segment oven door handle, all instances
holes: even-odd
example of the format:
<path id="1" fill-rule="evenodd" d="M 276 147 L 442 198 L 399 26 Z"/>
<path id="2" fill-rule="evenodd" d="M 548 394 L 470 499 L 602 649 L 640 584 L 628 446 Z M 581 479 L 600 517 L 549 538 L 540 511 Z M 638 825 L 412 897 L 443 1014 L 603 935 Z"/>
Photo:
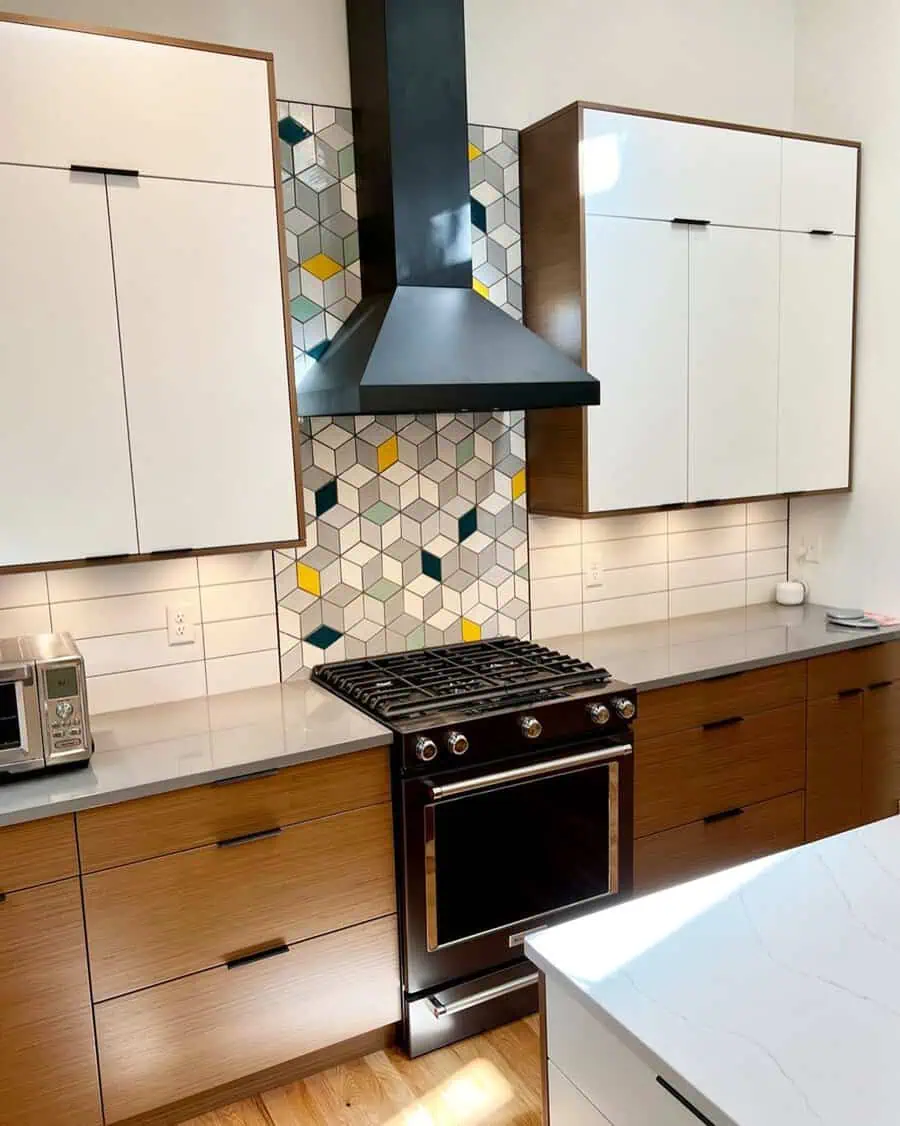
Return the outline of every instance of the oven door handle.
<path id="1" fill-rule="evenodd" d="M 436 997 L 430 996 L 425 998 L 425 1002 L 429 1010 L 435 1019 L 454 1015 L 527 987 L 537 984 L 539 979 L 539 974 L 535 972 L 523 977 L 481 991 L 453 1002 L 443 1003 Z"/>
<path id="2" fill-rule="evenodd" d="M 634 748 L 630 743 L 613 746 L 563 757 L 460 781 L 439 785 L 428 782 L 431 800 L 436 801 L 481 791 L 499 785 L 518 782 L 545 776 L 565 773 L 613 759 L 618 759 L 632 754 Z"/>
<path id="3" fill-rule="evenodd" d="M 0 685 L 7 683 L 19 683 L 30 684 L 33 678 L 32 667 L 26 664 L 6 666 L 0 670 Z"/>

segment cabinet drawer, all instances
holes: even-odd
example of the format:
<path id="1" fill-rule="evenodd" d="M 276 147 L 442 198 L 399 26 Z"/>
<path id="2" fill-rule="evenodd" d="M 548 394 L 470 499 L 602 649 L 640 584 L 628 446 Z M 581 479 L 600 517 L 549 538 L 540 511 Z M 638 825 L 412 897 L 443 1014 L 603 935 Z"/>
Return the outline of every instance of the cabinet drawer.
<path id="1" fill-rule="evenodd" d="M 772 666 L 735 675 L 700 681 L 641 694 L 635 737 L 640 741 L 655 736 L 694 727 L 736 716 L 744 716 L 804 700 L 806 693 L 806 661 Z"/>
<path id="2" fill-rule="evenodd" d="M 562 1123 L 566 1126 L 611 1126 L 609 1120 L 599 1112 L 553 1063 L 548 1062 L 547 1075 L 550 1115 L 550 1123 Z"/>
<path id="3" fill-rule="evenodd" d="M 95 1010 L 106 1119 L 115 1122 L 179 1100 L 396 1022 L 401 1014 L 396 917 L 392 916 L 292 946 L 283 954 L 230 969 L 217 968 L 98 1005 Z"/>
<path id="4" fill-rule="evenodd" d="M 374 749 L 226 782 L 197 787 L 78 813 L 78 829 L 83 869 L 90 872 L 298 822 L 387 801 L 390 795 L 387 749 Z"/>
<path id="5" fill-rule="evenodd" d="M 8 895 L 0 904 L 0 1073 L 0 1122 L 24 1126 L 95 1126 L 101 1118 L 79 884 L 73 879 Z"/>
<path id="6" fill-rule="evenodd" d="M 804 840 L 804 795 L 798 792 L 745 808 L 735 816 L 709 822 L 701 821 L 635 841 L 635 890 L 641 893 L 652 891 L 802 844 Z"/>
<path id="7" fill-rule="evenodd" d="M 395 912 L 391 806 L 383 804 L 290 827 L 274 836 L 252 839 L 224 847 L 211 846 L 88 875 L 83 881 L 94 1000 L 104 999 L 215 966 L 251 951 L 281 943 L 292 943 Z"/>
<path id="8" fill-rule="evenodd" d="M 820 699 L 856 689 L 862 689 L 900 678 L 900 642 L 887 642 L 873 644 L 810 659 L 808 663 L 809 700 Z"/>
<path id="9" fill-rule="evenodd" d="M 635 838 L 639 838 L 690 823 L 710 816 L 805 788 L 805 709 L 802 703 L 754 715 L 730 726 L 696 729 L 636 742 L 635 783 Z"/>
<path id="10" fill-rule="evenodd" d="M 67 816 L 33 821 L 0 829 L 0 893 L 8 893 L 22 888 L 71 877 L 77 874 L 77 859 L 73 817 Z"/>

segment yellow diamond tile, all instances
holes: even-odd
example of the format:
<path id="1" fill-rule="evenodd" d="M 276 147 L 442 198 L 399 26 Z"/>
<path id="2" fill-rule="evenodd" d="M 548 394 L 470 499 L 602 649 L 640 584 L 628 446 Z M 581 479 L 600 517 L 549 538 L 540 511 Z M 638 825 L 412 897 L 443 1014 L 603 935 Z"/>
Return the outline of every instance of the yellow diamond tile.
<path id="1" fill-rule="evenodd" d="M 481 627 L 476 623 L 463 617 L 461 622 L 462 630 L 462 637 L 464 642 L 471 642 L 481 640 Z"/>
<path id="2" fill-rule="evenodd" d="M 308 271 L 321 281 L 327 280 L 340 271 L 342 267 L 335 261 L 323 253 L 319 253 L 302 263 L 304 269 Z"/>
<path id="3" fill-rule="evenodd" d="M 469 141 L 468 148 L 468 157 L 470 161 L 475 159 L 481 155 L 481 150 L 477 146 L 470 142 Z"/>
<path id="4" fill-rule="evenodd" d="M 390 438 L 386 440 L 377 447 L 377 457 L 378 471 L 383 472 L 395 463 L 398 459 L 398 440 L 396 434 Z"/>
<path id="5" fill-rule="evenodd" d="M 297 562 L 297 577 L 298 585 L 302 590 L 315 596 L 321 596 L 321 582 L 319 573 L 313 568 L 301 562 Z"/>
<path id="6" fill-rule="evenodd" d="M 486 299 L 489 299 L 489 290 L 484 284 L 477 279 L 473 279 L 473 289 L 481 296 Z"/>
<path id="7" fill-rule="evenodd" d="M 514 475 L 512 479 L 512 496 L 514 500 L 522 496 L 526 490 L 526 470 L 523 468 Z"/>

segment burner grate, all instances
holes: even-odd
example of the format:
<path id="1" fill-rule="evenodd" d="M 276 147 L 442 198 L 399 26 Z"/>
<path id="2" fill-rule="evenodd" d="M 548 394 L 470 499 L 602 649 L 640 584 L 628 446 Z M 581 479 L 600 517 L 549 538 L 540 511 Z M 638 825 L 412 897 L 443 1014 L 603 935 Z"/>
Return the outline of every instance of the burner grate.
<path id="1" fill-rule="evenodd" d="M 318 666 L 314 671 L 315 678 L 381 719 L 406 720 L 451 708 L 475 715 L 507 705 L 561 698 L 571 689 L 605 684 L 611 679 L 608 671 L 534 643 L 511 638 L 496 639 Z"/>

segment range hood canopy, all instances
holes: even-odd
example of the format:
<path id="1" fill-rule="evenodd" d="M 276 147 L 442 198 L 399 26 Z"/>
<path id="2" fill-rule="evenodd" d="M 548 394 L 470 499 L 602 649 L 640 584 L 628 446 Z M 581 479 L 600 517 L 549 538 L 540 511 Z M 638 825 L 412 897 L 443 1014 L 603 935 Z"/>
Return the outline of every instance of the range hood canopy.
<path id="1" fill-rule="evenodd" d="M 322 357 L 297 378 L 298 407 L 301 415 L 405 413 L 592 405 L 600 402 L 600 383 L 562 353 L 472 290 L 472 271 L 463 0 L 347 0 L 362 291 L 362 298 Z"/>

